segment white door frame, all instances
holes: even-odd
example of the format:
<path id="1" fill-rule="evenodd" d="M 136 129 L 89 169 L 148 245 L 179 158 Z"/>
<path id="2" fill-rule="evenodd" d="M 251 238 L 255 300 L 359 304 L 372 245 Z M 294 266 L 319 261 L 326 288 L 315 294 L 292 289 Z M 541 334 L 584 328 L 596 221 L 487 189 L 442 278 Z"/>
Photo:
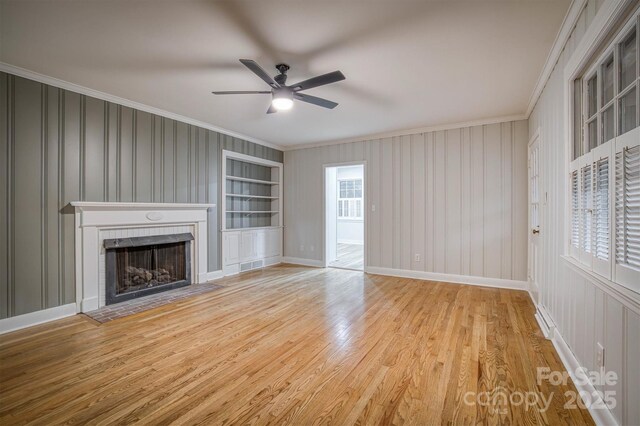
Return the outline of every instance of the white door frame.
<path id="1" fill-rule="evenodd" d="M 358 165 L 363 165 L 363 212 L 364 234 L 364 261 L 363 272 L 367 269 L 368 249 L 368 221 L 367 219 L 369 206 L 368 205 L 368 188 L 367 165 L 366 159 L 357 161 L 330 163 L 323 164 L 322 173 L 322 198 L 321 202 L 322 218 L 322 264 L 324 268 L 328 267 L 328 263 L 326 245 L 326 219 L 326 169 L 334 167 L 342 167 Z"/>
<path id="2" fill-rule="evenodd" d="M 535 304 L 538 304 L 541 279 L 540 268 L 540 254 L 542 250 L 542 236 L 541 232 L 545 231 L 543 210 L 546 203 L 546 193 L 542 180 L 542 139 L 540 135 L 540 128 L 538 127 L 533 135 L 529 140 L 527 147 L 527 280 L 530 294 Z M 531 216 L 531 152 L 532 146 L 537 143 L 537 159 L 538 219 L 537 234 L 534 234 L 534 228 Z M 536 255 L 536 261 L 532 263 L 532 256 Z M 533 252 L 537 246 L 537 253 Z M 536 247 L 534 247 L 534 238 L 535 242 Z"/>

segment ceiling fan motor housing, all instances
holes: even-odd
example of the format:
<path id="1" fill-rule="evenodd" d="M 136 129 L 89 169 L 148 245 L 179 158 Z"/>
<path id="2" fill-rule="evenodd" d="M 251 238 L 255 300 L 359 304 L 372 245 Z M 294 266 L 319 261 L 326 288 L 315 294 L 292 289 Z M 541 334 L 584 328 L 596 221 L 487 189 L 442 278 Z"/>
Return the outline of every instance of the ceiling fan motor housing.
<path id="1" fill-rule="evenodd" d="M 280 74 L 275 76 L 274 79 L 279 85 L 284 85 L 286 82 L 287 77 L 286 73 L 290 68 L 291 67 L 286 64 L 282 63 L 276 65 L 276 69 L 278 70 Z"/>

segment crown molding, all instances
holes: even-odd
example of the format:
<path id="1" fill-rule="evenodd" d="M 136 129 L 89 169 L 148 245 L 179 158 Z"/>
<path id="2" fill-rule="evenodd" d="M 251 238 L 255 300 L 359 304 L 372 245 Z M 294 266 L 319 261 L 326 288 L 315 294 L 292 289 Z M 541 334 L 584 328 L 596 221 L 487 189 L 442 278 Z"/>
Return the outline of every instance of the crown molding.
<path id="1" fill-rule="evenodd" d="M 587 0 L 573 0 L 569 7 L 546 60 L 529 100 L 526 112 L 526 118 L 530 116 L 560 56 L 576 25 L 581 14 L 588 2 Z"/>
<path id="2" fill-rule="evenodd" d="M 232 131 L 204 122 L 164 110 L 106 93 L 79 85 L 53 77 L 9 64 L 4 62 L 0 62 L 0 71 L 39 82 L 45 84 L 59 88 L 135 109 L 196 126 L 271 148 L 283 151 L 285 149 L 281 146 L 246 135 Z"/>
<path id="3" fill-rule="evenodd" d="M 285 146 L 282 148 L 286 151 L 319 147 L 324 146 L 335 145 L 347 143 L 358 142 L 411 135 L 438 131 L 451 130 L 484 125 L 496 124 L 515 121 L 526 120 L 527 116 L 523 114 L 517 114 L 469 121 L 450 123 L 441 125 L 417 128 L 380 133 L 371 134 L 345 139 L 327 141 L 312 143 L 300 144 Z"/>

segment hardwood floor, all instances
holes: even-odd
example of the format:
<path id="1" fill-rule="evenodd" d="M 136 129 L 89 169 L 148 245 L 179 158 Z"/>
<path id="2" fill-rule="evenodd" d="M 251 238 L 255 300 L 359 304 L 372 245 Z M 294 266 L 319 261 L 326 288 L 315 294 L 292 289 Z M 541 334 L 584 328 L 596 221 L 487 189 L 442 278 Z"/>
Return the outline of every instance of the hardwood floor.
<path id="1" fill-rule="evenodd" d="M 360 244 L 337 243 L 337 259 L 328 265 L 332 267 L 351 269 L 360 270 L 364 270 L 364 245 Z"/>
<path id="2" fill-rule="evenodd" d="M 148 424 L 226 424 L 230 423 L 283 424 L 438 424 L 445 423 L 576 424 L 593 423 L 586 410 L 564 409 L 566 391 L 574 390 L 573 385 L 558 386 L 536 381 L 536 367 L 563 370 L 551 343 L 543 338 L 534 319 L 534 307 L 525 292 L 367 275 L 361 272 L 332 269 L 316 269 L 283 265 L 218 281 L 226 288 L 100 325 L 82 315 L 0 336 L 0 424 L 125 424 L 137 422 Z M 498 398 L 528 391 L 552 398 L 549 409 L 504 403 L 490 406 L 472 404 L 479 391 Z"/>

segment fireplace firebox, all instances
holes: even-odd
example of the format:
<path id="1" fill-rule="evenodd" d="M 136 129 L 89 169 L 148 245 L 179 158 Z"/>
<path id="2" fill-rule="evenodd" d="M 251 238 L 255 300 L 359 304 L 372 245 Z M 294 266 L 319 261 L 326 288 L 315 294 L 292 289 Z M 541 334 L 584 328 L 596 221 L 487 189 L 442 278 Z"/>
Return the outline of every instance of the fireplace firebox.
<path id="1" fill-rule="evenodd" d="M 105 262 L 106 275 L 105 290 L 105 300 L 107 305 L 112 304 L 155 293 L 189 285 L 191 284 L 191 242 L 194 238 L 191 233 L 111 239 L 104 239 L 104 246 L 106 251 Z"/>

